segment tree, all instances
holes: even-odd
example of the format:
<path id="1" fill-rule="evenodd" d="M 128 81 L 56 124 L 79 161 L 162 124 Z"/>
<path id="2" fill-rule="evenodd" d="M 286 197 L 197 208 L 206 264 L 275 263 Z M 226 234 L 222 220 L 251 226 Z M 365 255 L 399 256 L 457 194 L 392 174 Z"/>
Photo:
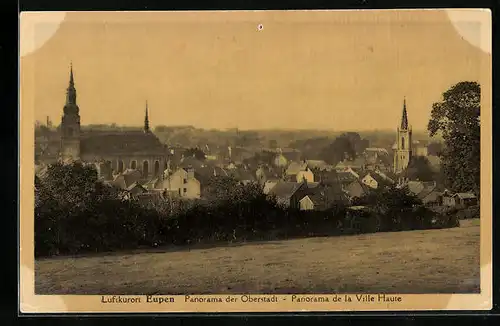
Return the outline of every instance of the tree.
<path id="1" fill-rule="evenodd" d="M 338 137 L 328 146 L 323 150 L 321 155 L 322 159 L 331 164 L 336 164 L 341 161 L 348 158 L 353 160 L 356 156 L 356 152 L 354 147 L 349 137 L 344 134 Z"/>
<path id="2" fill-rule="evenodd" d="M 360 135 L 358 133 L 354 132 L 348 132 L 341 135 L 344 137 L 348 138 L 353 147 L 356 154 L 361 154 L 368 146 L 369 148 L 369 141 L 366 139 L 362 139 Z"/>
<path id="3" fill-rule="evenodd" d="M 467 81 L 458 83 L 445 92 L 441 102 L 434 103 L 432 107 L 431 118 L 428 124 L 428 130 L 431 137 L 440 133 L 444 140 L 444 147 L 441 153 L 442 171 L 444 175 L 445 186 L 455 192 L 473 191 L 479 196 L 480 176 L 480 85 L 476 82 Z"/>
<path id="4" fill-rule="evenodd" d="M 232 199 L 235 192 L 239 183 L 238 180 L 231 176 L 211 176 L 208 181 L 204 191 L 204 195 L 210 202 L 227 201 Z"/>
<path id="5" fill-rule="evenodd" d="M 422 205 L 422 201 L 414 195 L 406 188 L 397 188 L 393 186 L 372 191 L 360 198 L 355 200 L 353 204 L 366 206 L 370 208 L 374 215 L 378 220 L 377 230 L 384 231 L 392 231 L 406 229 L 413 229 L 421 223 L 421 218 L 429 218 L 432 214 L 429 210 Z"/>
<path id="6" fill-rule="evenodd" d="M 429 144 L 427 148 L 428 148 L 428 155 L 439 156 L 441 155 L 441 152 L 443 148 L 443 144 L 440 142 L 434 141 Z"/>
<path id="7" fill-rule="evenodd" d="M 185 157 L 190 157 L 192 156 L 197 159 L 201 161 L 203 161 L 206 159 L 206 155 L 203 151 L 198 148 L 190 148 L 186 150 L 184 154 Z"/>
<path id="8" fill-rule="evenodd" d="M 434 181 L 436 178 L 436 174 L 433 170 L 428 160 L 425 156 L 419 156 L 412 158 L 406 172 L 406 176 L 411 180 L 417 180 L 426 182 L 429 181 Z"/>

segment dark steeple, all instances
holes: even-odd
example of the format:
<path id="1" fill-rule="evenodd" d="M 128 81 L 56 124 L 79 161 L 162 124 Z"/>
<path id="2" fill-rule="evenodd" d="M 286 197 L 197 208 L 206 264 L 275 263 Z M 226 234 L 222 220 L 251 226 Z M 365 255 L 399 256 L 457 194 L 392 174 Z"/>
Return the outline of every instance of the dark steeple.
<path id="1" fill-rule="evenodd" d="M 408 128 L 408 119 L 406 105 L 406 98 L 404 98 L 403 110 L 401 124 L 401 129 L 403 130 L 407 130 Z"/>
<path id="2" fill-rule="evenodd" d="M 145 132 L 149 132 L 150 131 L 149 126 L 148 109 L 148 105 L 146 100 L 145 118 L 144 123 L 144 130 Z"/>
<path id="3" fill-rule="evenodd" d="M 69 114 L 78 115 L 79 111 L 79 109 L 76 103 L 76 98 L 77 96 L 75 87 L 74 83 L 74 79 L 72 65 L 71 63 L 70 68 L 70 76 L 69 85 L 67 89 L 66 104 L 65 102 L 64 111 L 65 114 Z"/>
<path id="4" fill-rule="evenodd" d="M 74 84 L 74 79 L 72 67 L 72 65 L 71 63 L 70 70 L 70 76 L 69 85 L 67 89 L 67 93 L 66 104 L 72 104 L 76 105 L 76 90 Z"/>

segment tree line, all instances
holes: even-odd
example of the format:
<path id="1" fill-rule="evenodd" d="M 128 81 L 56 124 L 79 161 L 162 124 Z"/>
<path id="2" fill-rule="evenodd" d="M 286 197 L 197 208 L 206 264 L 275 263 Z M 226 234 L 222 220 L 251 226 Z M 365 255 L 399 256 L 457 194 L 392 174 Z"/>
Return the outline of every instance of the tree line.
<path id="1" fill-rule="evenodd" d="M 67 165 L 59 163 L 49 166 L 44 179 L 35 178 L 35 252 L 37 257 L 54 255 L 109 251 L 168 245 L 185 245 L 200 243 L 238 242 L 256 240 L 271 240 L 310 236 L 320 236 L 406 230 L 456 226 L 456 220 L 439 215 L 425 208 L 418 199 L 404 190 L 392 188 L 361 199 L 360 204 L 366 204 L 370 209 L 356 212 L 340 205 L 333 205 L 324 211 L 299 211 L 280 206 L 275 199 L 266 195 L 258 184 L 243 185 L 235 181 L 213 178 L 207 200 L 186 201 L 178 199 L 160 200 L 153 203 L 120 199 L 120 190 L 98 180 L 97 173 L 94 167 L 75 162 Z"/>

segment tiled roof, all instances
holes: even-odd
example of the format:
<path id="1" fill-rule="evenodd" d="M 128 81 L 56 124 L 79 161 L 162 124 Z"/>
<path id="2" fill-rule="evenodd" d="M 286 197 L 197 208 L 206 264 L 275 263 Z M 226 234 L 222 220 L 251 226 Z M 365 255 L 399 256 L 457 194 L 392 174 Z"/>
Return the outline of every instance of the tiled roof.
<path id="1" fill-rule="evenodd" d="M 340 183 L 350 183 L 357 179 L 356 176 L 349 172 L 337 172 L 337 177 Z"/>
<path id="2" fill-rule="evenodd" d="M 334 168 L 323 160 L 306 160 L 307 166 L 312 169 L 327 170 L 332 169 Z"/>
<path id="3" fill-rule="evenodd" d="M 142 178 L 142 174 L 137 170 L 128 169 L 123 172 L 124 173 L 119 174 L 114 177 L 113 181 L 109 182 L 112 184 L 123 189 L 127 189 L 130 186 L 136 182 L 137 182 Z"/>
<path id="4" fill-rule="evenodd" d="M 101 155 L 105 154 L 140 153 L 164 154 L 167 153 L 166 148 L 153 133 L 146 133 L 142 131 L 105 132 L 95 131 L 89 131 L 81 133 L 81 154 L 90 154 Z"/>
<path id="5" fill-rule="evenodd" d="M 470 193 L 457 193 L 453 196 L 455 196 L 461 199 L 472 199 L 477 197 L 474 194 Z"/>
<path id="6" fill-rule="evenodd" d="M 228 173 L 233 176 L 238 180 L 242 181 L 251 180 L 251 181 L 256 180 L 256 176 L 250 170 L 242 168 L 237 168 Z"/>
<path id="7" fill-rule="evenodd" d="M 195 169 L 198 169 L 203 168 L 207 165 L 201 161 L 191 156 L 188 156 L 181 159 L 180 162 L 179 166 L 183 168 L 186 168 L 191 167 Z"/>
<path id="8" fill-rule="evenodd" d="M 307 163 L 303 162 L 299 163 L 297 162 L 291 162 L 286 171 L 286 174 L 289 175 L 295 175 L 299 173 L 301 171 L 305 171 L 307 168 Z"/>
<path id="9" fill-rule="evenodd" d="M 302 183 L 290 182 L 286 182 L 280 181 L 282 182 L 278 182 L 275 186 L 270 189 L 269 194 L 270 194 L 274 195 L 279 198 L 289 198 L 301 187 Z"/>

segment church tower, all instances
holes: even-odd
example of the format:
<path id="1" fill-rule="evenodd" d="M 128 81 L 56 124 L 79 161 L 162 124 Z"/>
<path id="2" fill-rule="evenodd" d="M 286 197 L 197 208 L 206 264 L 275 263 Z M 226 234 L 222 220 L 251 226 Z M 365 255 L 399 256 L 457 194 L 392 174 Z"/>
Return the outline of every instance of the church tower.
<path id="1" fill-rule="evenodd" d="M 61 154 L 63 160 L 71 159 L 76 160 L 80 160 L 80 121 L 79 108 L 76 102 L 76 90 L 74 84 L 73 70 L 71 64 L 69 85 L 67 91 L 66 102 L 64 108 L 64 112 L 61 123 Z"/>
<path id="2" fill-rule="evenodd" d="M 144 125 L 144 132 L 147 133 L 150 131 L 149 125 L 148 108 L 148 104 L 146 100 L 145 116 Z"/>
<path id="3" fill-rule="evenodd" d="M 402 172 L 406 169 L 409 164 L 412 154 L 412 131 L 411 127 L 408 123 L 408 117 L 406 105 L 406 99 L 404 99 L 402 117 L 400 126 L 397 129 L 397 134 L 396 147 L 394 153 L 394 173 L 398 174 Z"/>

